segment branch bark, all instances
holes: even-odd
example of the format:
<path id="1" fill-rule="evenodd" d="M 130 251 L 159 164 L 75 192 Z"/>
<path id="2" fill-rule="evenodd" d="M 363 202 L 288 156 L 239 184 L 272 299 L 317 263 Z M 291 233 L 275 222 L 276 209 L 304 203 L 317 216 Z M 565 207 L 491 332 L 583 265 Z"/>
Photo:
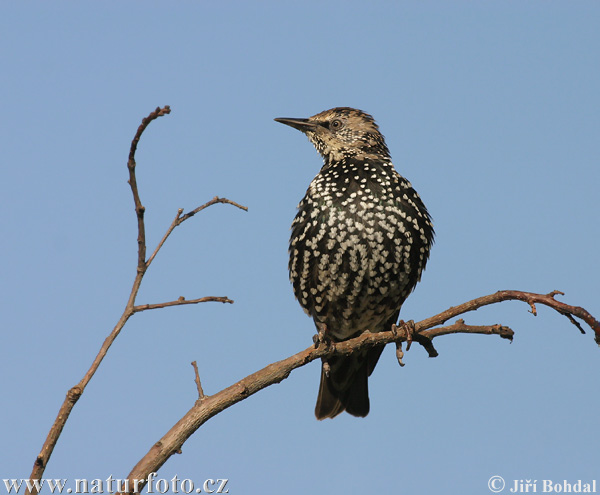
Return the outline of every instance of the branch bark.
<path id="1" fill-rule="evenodd" d="M 211 200 L 182 216 L 183 210 L 179 208 L 177 216 L 148 260 L 146 260 L 146 242 L 144 217 L 145 209 L 142 203 L 137 185 L 135 153 L 141 137 L 145 130 L 152 121 L 170 113 L 170 107 L 166 106 L 162 108 L 158 107 L 142 120 L 131 143 L 127 165 L 129 173 L 129 184 L 132 192 L 136 214 L 138 231 L 137 240 L 138 245 L 137 268 L 132 287 L 126 306 L 117 323 L 103 343 L 91 366 L 78 384 L 69 389 L 39 454 L 35 459 L 33 468 L 29 478 L 33 480 L 41 480 L 49 460 L 73 408 L 83 393 L 86 387 L 96 372 L 113 343 L 131 316 L 140 311 L 181 305 L 215 301 L 225 303 L 234 303 L 229 298 L 212 296 L 189 300 L 182 297 L 175 301 L 153 304 L 135 305 L 136 298 L 144 276 L 150 265 L 171 233 L 176 227 L 202 210 L 217 203 L 230 204 L 246 211 L 248 208 L 226 198 L 215 197 Z M 26 495 L 37 495 L 38 491 L 35 487 L 31 490 L 27 490 Z"/>
<path id="2" fill-rule="evenodd" d="M 545 305 L 566 316 L 582 330 L 581 326 L 573 318 L 580 318 L 594 330 L 597 343 L 600 339 L 600 323 L 583 308 L 565 304 L 556 300 L 555 296 L 562 293 L 558 291 L 542 294 L 510 290 L 504 290 L 472 300 L 414 324 L 412 332 L 408 329 L 413 325 L 402 325 L 392 330 L 373 334 L 368 332 L 348 341 L 328 345 L 323 343 L 316 347 L 312 346 L 284 360 L 271 364 L 239 381 L 227 388 L 211 396 L 204 396 L 159 440 L 151 448 L 128 475 L 129 486 L 134 486 L 134 480 L 140 480 L 138 487 L 146 486 L 142 480 L 147 479 L 150 473 L 157 472 L 170 456 L 181 451 L 184 442 L 208 420 L 225 409 L 269 386 L 280 382 L 288 377 L 293 370 L 320 358 L 326 358 L 333 355 L 348 355 L 363 349 L 394 342 L 399 343 L 404 342 L 411 338 L 425 347 L 431 357 L 435 354 L 431 341 L 440 336 L 458 333 L 498 335 L 502 338 L 512 340 L 514 333 L 509 327 L 498 325 L 477 326 L 467 325 L 460 319 L 450 326 L 440 326 L 450 319 L 485 306 L 509 300 L 523 301 L 530 305 L 535 316 L 535 303 Z"/>

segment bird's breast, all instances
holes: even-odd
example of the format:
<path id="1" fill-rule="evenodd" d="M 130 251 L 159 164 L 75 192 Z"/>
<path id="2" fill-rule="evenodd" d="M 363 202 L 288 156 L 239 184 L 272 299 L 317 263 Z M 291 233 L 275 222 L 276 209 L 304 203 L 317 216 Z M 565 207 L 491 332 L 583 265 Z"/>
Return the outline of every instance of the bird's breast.
<path id="1" fill-rule="evenodd" d="M 421 224 L 425 219 L 417 214 L 395 189 L 399 181 L 393 177 L 375 173 L 370 174 L 353 175 L 334 171 L 318 176 L 312 182 L 293 222 L 290 243 L 290 276 L 295 294 L 303 308 L 317 321 L 325 323 L 338 338 L 344 338 L 367 329 L 375 331 L 399 308 L 418 280 L 426 259 Z"/>

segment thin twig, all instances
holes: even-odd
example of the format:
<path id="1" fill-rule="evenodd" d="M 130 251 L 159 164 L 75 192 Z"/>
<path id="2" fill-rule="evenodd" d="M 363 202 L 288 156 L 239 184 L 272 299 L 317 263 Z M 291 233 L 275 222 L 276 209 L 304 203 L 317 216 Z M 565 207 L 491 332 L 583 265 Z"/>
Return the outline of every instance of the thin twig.
<path id="1" fill-rule="evenodd" d="M 248 211 L 248 208 L 233 201 L 226 198 L 221 198 L 216 196 L 204 204 L 198 207 L 186 214 L 182 216 L 184 210 L 180 208 L 170 226 L 150 257 L 146 263 L 146 267 L 150 266 L 156 255 L 172 232 L 175 228 L 199 212 L 210 206 L 220 203 L 225 204 L 230 204 L 244 211 Z"/>
<path id="2" fill-rule="evenodd" d="M 150 265 L 174 229 L 179 225 L 180 221 L 180 217 L 184 210 L 180 208 L 177 212 L 175 218 L 159 243 L 152 254 L 149 258 L 146 263 L 146 267 L 150 266 Z"/>
<path id="3" fill-rule="evenodd" d="M 158 107 L 145 118 L 142 119 L 142 122 L 138 128 L 134 137 L 131 143 L 129 157 L 129 162 L 134 161 L 135 155 L 139 141 L 143 133 L 148 125 L 154 120 L 171 112 L 170 106 L 166 104 L 166 106 L 162 108 Z"/>
<path id="4" fill-rule="evenodd" d="M 179 224 L 198 213 L 208 207 L 218 203 L 223 203 L 230 204 L 244 211 L 248 211 L 248 208 L 233 201 L 226 198 L 221 198 L 216 196 L 206 203 L 198 207 L 184 215 L 179 221 Z"/>
<path id="5" fill-rule="evenodd" d="M 466 325 L 463 319 L 458 319 L 453 325 L 445 326 L 423 331 L 420 335 L 432 339 L 435 337 L 457 333 L 459 333 L 493 335 L 498 335 L 502 338 L 512 341 L 514 336 L 514 331 L 508 327 L 497 324 L 495 325 L 484 325 L 480 326 L 470 325 Z"/>
<path id="6" fill-rule="evenodd" d="M 571 314 L 567 313 L 561 313 L 565 315 L 569 321 L 579 329 L 581 334 L 585 334 L 585 330 L 582 327 L 579 322 L 577 322 Z M 598 333 L 596 336 L 596 339 L 597 341 L 600 336 Z"/>
<path id="7" fill-rule="evenodd" d="M 205 395 L 201 384 L 197 363 L 198 362 L 194 361 L 190 364 L 193 366 L 195 374 L 195 382 L 197 386 L 198 393 L 199 399 L 201 401 L 205 399 Z"/>
<path id="8" fill-rule="evenodd" d="M 196 299 L 187 300 L 181 297 L 177 300 L 163 303 L 150 304 L 138 305 L 133 307 L 133 312 L 135 313 L 147 310 L 157 309 L 169 307 L 176 306 L 191 304 L 195 304 L 207 302 L 218 302 L 232 304 L 234 303 L 234 301 L 226 297 L 209 296 Z"/>
<path id="9" fill-rule="evenodd" d="M 150 113 L 142 122 L 138 128 L 130 146 L 130 151 L 127 165 L 129 172 L 129 183 L 132 191 L 138 223 L 138 272 L 144 272 L 147 268 L 145 257 L 146 253 L 146 246 L 144 218 L 145 208 L 142 204 L 137 185 L 137 181 L 135 173 L 136 166 L 135 155 L 140 138 L 147 127 L 153 120 L 170 113 L 170 107 L 166 106 L 162 108 L 157 107 L 155 111 Z"/>

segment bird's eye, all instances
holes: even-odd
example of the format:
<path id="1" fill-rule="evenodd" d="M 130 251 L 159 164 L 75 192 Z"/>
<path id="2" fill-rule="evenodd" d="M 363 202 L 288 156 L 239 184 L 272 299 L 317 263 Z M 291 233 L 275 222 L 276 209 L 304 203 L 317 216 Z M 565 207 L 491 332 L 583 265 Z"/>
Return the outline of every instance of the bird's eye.
<path id="1" fill-rule="evenodd" d="M 331 127 L 334 129 L 340 129 L 343 125 L 343 123 L 339 120 L 336 119 L 331 122 Z"/>

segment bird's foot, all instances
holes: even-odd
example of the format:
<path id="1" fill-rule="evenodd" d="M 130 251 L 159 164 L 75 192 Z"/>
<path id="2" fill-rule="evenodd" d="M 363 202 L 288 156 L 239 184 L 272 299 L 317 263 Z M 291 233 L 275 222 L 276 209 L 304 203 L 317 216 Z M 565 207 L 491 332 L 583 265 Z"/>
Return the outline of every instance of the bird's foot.
<path id="1" fill-rule="evenodd" d="M 399 334 L 399 330 L 404 330 L 406 337 L 406 341 L 408 342 L 407 349 L 408 350 L 412 341 L 412 331 L 408 328 L 408 324 L 401 320 L 398 325 L 392 323 L 391 331 L 396 338 Z M 406 364 L 402 361 L 404 354 L 402 347 L 402 341 L 396 341 L 396 355 L 398 363 L 402 368 Z M 414 329 L 414 323 L 413 325 L 413 331 Z"/>
<path id="2" fill-rule="evenodd" d="M 431 339 L 423 335 L 416 332 L 414 321 L 412 320 L 405 322 L 401 320 L 398 325 L 392 325 L 392 331 L 397 337 L 400 329 L 404 331 L 407 344 L 406 350 L 409 350 L 413 341 L 415 341 L 422 345 L 428 353 L 429 357 L 438 357 L 438 352 L 434 347 Z M 402 346 L 402 342 L 396 342 L 396 354 L 400 366 L 405 366 L 402 361 L 403 355 Z"/>
<path id="3" fill-rule="evenodd" d="M 332 341 L 330 337 L 327 332 L 327 325 L 323 323 L 316 323 L 317 328 L 319 332 L 313 336 L 313 341 L 315 348 L 318 348 L 320 344 L 324 344 L 327 346 L 331 345 Z"/>
<path id="4" fill-rule="evenodd" d="M 318 334 L 314 335 L 313 338 L 315 349 L 319 347 L 322 343 L 327 347 L 333 346 L 333 342 L 327 331 L 327 325 L 323 323 L 316 323 Z M 325 376 L 329 379 L 331 367 L 329 363 L 324 356 L 322 359 L 322 370 Z"/>
<path id="5" fill-rule="evenodd" d="M 413 337 L 415 334 L 415 325 L 413 320 L 409 320 L 407 323 L 402 320 L 400 320 L 399 325 L 392 325 L 392 330 L 396 335 L 399 329 L 404 331 L 406 338 L 407 345 L 406 350 L 410 350 L 411 345 L 413 341 Z"/>
<path id="6" fill-rule="evenodd" d="M 396 342 L 396 355 L 398 363 L 401 367 L 405 367 L 405 364 L 402 360 L 404 356 L 404 353 L 402 349 L 402 343 L 400 342 Z"/>

